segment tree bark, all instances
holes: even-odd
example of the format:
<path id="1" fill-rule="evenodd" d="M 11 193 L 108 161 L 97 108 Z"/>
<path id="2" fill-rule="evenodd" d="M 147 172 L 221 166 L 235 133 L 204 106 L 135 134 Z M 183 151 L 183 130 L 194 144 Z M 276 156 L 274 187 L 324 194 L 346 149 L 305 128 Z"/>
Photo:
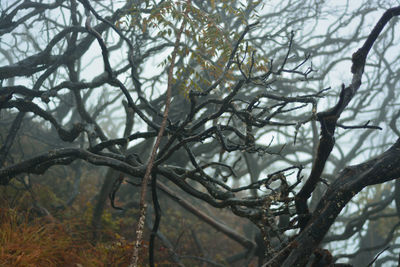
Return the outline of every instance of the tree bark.
<path id="1" fill-rule="evenodd" d="M 341 172 L 340 172 L 335 180 L 329 187 L 327 191 L 319 203 L 312 217 L 305 228 L 294 241 L 288 244 L 289 245 L 263 266 L 282 266 L 286 267 L 299 266 L 305 266 L 311 255 L 319 245 L 331 226 L 335 221 L 341 211 L 352 198 L 364 188 L 368 186 L 383 183 L 400 177 L 400 139 L 398 139 L 394 145 L 385 152 L 373 159 L 361 164 L 347 167 Z"/>

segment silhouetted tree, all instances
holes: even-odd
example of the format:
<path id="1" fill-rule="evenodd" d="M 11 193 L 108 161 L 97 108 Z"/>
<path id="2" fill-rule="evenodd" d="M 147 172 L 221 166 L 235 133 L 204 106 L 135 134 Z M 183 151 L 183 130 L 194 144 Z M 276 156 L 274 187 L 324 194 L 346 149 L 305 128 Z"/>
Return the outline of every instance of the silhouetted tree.
<path id="1" fill-rule="evenodd" d="M 396 244 L 399 212 L 400 142 L 396 122 L 400 115 L 398 108 L 399 61 L 397 24 L 400 7 L 393 7 L 391 1 L 364 2 L 355 4 L 288 0 L 279 2 L 222 0 L 218 1 L 115 1 L 55 0 L 51 1 L 6 1 L 1 3 L 0 30 L 0 103 L 1 113 L 0 184 L 6 186 L 27 174 L 45 174 L 55 165 L 69 165 L 76 170 L 78 160 L 107 168 L 102 186 L 93 202 L 93 243 L 99 238 L 100 220 L 108 197 L 115 209 L 124 209 L 115 203 L 116 196 L 141 208 L 137 242 L 139 247 L 146 213 L 154 213 L 155 219 L 146 222 L 153 226 L 150 244 L 150 264 L 154 265 L 154 239 L 156 234 L 165 245 L 170 241 L 158 230 L 163 206 L 159 204 L 158 191 L 164 191 L 161 197 L 175 200 L 200 219 L 243 246 L 246 252 L 231 257 L 227 262 L 257 256 L 262 266 L 328 266 L 343 260 L 356 266 L 374 261 L 378 264 L 397 262 L 399 250 Z M 252 222 L 247 235 L 237 232 L 201 210 L 204 203 L 218 209 L 226 209 Z M 41 151 L 30 151 L 18 146 L 18 140 L 28 135 L 46 144 Z M 70 205 L 79 191 L 79 178 L 74 183 L 66 205 Z M 174 261 L 181 265 L 180 255 L 173 253 Z M 383 251 L 381 261 L 377 261 L 376 255 Z M 211 259 L 201 259 L 213 264 L 220 264 Z"/>

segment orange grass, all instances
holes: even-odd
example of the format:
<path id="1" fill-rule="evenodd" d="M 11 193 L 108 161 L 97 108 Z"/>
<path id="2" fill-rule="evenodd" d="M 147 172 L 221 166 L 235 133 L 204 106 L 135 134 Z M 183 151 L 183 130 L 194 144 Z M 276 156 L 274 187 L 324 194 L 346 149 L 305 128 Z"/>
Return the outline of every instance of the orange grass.
<path id="1" fill-rule="evenodd" d="M 80 233 L 72 232 L 68 232 L 63 225 L 68 225 L 68 221 L 62 224 L 50 223 L 38 219 L 29 221 L 28 216 L 17 212 L 16 210 L 0 208 L 0 266 L 30 267 L 45 266 L 72 266 L 76 267 L 97 266 L 128 266 L 132 244 L 123 240 L 115 241 L 107 244 L 101 243 L 94 247 L 88 241 L 87 235 Z M 85 229 L 85 225 L 80 227 L 75 225 L 68 229 Z"/>

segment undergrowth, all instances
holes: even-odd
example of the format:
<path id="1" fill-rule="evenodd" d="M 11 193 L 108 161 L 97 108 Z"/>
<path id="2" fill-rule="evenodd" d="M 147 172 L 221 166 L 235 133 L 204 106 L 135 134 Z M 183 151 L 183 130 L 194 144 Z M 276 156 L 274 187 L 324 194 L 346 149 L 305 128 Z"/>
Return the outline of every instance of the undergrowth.
<path id="1" fill-rule="evenodd" d="M 109 242 L 99 243 L 95 246 L 90 243 L 88 238 L 89 232 L 84 230 L 88 228 L 82 222 L 72 221 L 60 223 L 54 222 L 49 222 L 45 219 L 41 218 L 30 219 L 29 214 L 18 211 L 14 209 L 0 208 L 0 266 L 25 266 L 29 267 L 46 266 L 72 266 L 76 267 L 105 266 L 128 266 L 129 261 L 132 249 L 132 242 L 128 242 L 121 238 Z"/>

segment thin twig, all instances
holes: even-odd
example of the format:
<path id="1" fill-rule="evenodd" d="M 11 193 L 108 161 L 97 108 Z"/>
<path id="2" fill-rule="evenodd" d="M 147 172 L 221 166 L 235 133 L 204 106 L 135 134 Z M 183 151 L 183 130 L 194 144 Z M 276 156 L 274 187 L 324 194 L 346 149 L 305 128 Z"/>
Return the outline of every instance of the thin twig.
<path id="1" fill-rule="evenodd" d="M 373 264 L 378 258 L 381 254 L 390 248 L 390 246 L 388 246 L 385 248 L 376 255 L 375 258 L 366 266 L 369 267 L 373 265 Z"/>
<path id="2" fill-rule="evenodd" d="M 141 189 L 140 204 L 140 215 L 136 231 L 136 239 L 132 258 L 131 262 L 130 267 L 137 267 L 139 258 L 139 251 L 142 243 L 144 226 L 146 213 L 146 209 L 147 203 L 146 204 L 147 185 L 148 185 L 159 145 L 165 129 L 169 111 L 173 79 L 173 71 L 181 37 L 183 31 L 186 23 L 185 19 L 187 16 L 191 4 L 191 0 L 187 0 L 186 10 L 185 8 L 184 16 L 179 32 L 177 32 L 176 40 L 174 45 L 174 49 L 171 56 L 171 64 L 168 71 L 168 82 L 166 96 L 166 102 L 164 111 L 163 118 L 160 129 L 149 160 L 147 166 L 145 175 L 142 181 Z"/>

